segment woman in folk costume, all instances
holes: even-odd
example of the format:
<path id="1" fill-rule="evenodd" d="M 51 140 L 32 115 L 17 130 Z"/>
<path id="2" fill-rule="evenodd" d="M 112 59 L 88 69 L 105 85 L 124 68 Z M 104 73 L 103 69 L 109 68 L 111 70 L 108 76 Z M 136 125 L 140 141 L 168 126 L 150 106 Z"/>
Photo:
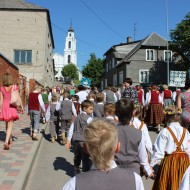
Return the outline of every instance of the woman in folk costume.
<path id="1" fill-rule="evenodd" d="M 164 113 L 166 117 L 166 121 L 170 124 L 160 132 L 154 144 L 153 153 L 151 157 L 150 165 L 153 167 L 161 161 L 152 190 L 178 190 L 180 184 L 184 173 L 189 165 L 190 149 L 190 135 L 187 129 L 181 126 L 181 116 L 182 110 L 174 106 L 170 106 L 165 108 Z"/>
<path id="2" fill-rule="evenodd" d="M 150 124 L 151 125 L 157 125 L 158 131 L 159 133 L 161 128 L 161 124 L 162 122 L 164 117 L 163 112 L 163 100 L 162 96 L 159 91 L 158 91 L 156 86 L 152 86 L 150 91 L 149 91 L 147 95 L 147 99 L 146 101 L 148 105 L 148 108 L 146 118 L 146 122 Z"/>
<path id="3" fill-rule="evenodd" d="M 142 106 L 141 115 L 141 117 L 142 115 L 141 120 L 145 120 L 144 119 L 146 116 L 146 108 L 145 104 L 144 91 L 142 87 L 138 85 L 136 85 L 136 89 L 138 94 L 138 103 Z"/>
<path id="4" fill-rule="evenodd" d="M 172 91 L 168 89 L 168 86 L 167 85 L 163 85 L 163 89 L 164 89 L 162 93 L 164 105 L 164 107 L 172 105 Z"/>

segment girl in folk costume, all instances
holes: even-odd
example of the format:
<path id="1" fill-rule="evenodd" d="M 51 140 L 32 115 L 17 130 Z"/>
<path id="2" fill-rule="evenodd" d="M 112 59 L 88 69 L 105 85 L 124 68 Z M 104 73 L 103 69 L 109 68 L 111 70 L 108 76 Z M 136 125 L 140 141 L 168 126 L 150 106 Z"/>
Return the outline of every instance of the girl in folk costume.
<path id="1" fill-rule="evenodd" d="M 118 122 L 118 118 L 115 114 L 115 104 L 111 103 L 106 103 L 104 106 L 104 112 L 105 118 L 112 121 L 112 124 L 113 122 L 116 126 Z"/>
<path id="2" fill-rule="evenodd" d="M 161 124 L 163 120 L 164 117 L 163 112 L 163 105 L 162 107 L 163 101 L 162 96 L 159 91 L 158 91 L 156 86 L 152 86 L 151 89 L 147 95 L 147 99 L 146 101 L 148 105 L 148 108 L 146 118 L 147 123 L 151 124 L 152 125 L 157 125 L 158 131 L 159 132 L 160 132 Z"/>
<path id="3" fill-rule="evenodd" d="M 142 111 L 143 107 L 139 104 L 135 104 L 134 108 L 133 117 L 131 120 L 130 124 L 134 126 L 135 128 L 141 130 L 142 132 L 143 137 L 144 135 L 144 142 L 148 155 L 148 156 L 152 154 L 152 142 L 150 138 L 147 126 L 141 118 L 142 116 Z"/>
<path id="4" fill-rule="evenodd" d="M 163 87 L 164 91 L 162 93 L 164 105 L 164 107 L 172 105 L 172 92 L 173 91 L 169 90 L 167 85 L 163 85 Z"/>
<path id="5" fill-rule="evenodd" d="M 180 123 L 181 123 L 181 114 L 182 110 L 174 106 L 170 106 L 165 108 L 164 113 L 166 115 L 166 119 L 169 124 L 168 127 L 164 128 L 160 133 L 157 138 L 154 145 L 153 152 L 151 159 L 150 165 L 153 167 L 161 161 L 155 181 L 153 186 L 153 190 L 178 190 L 181 181 L 184 173 L 189 165 L 190 149 L 190 135 L 187 129 L 182 127 Z"/>

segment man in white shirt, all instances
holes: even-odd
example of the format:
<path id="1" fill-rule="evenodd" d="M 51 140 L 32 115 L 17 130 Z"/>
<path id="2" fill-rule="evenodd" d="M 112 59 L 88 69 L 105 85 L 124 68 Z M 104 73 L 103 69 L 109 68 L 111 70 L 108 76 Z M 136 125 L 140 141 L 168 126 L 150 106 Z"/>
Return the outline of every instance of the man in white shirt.
<path id="1" fill-rule="evenodd" d="M 86 101 L 88 94 L 85 90 L 84 86 L 80 85 L 79 84 L 78 89 L 80 91 L 75 94 L 79 96 L 79 100 L 77 101 L 81 104 L 85 99 Z"/>

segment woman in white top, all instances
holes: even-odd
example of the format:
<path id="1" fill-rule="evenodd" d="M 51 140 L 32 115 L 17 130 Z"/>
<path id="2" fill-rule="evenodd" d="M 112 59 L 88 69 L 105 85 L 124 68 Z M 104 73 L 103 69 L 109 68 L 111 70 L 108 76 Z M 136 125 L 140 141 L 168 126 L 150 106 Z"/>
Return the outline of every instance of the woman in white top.
<path id="1" fill-rule="evenodd" d="M 183 128 L 180 123 L 181 119 L 181 114 L 182 110 L 174 107 L 175 106 L 165 107 L 164 113 L 166 117 L 167 122 L 169 123 L 168 127 L 164 128 L 159 134 L 155 142 L 151 159 L 150 165 L 153 167 L 161 162 L 156 178 L 154 183 L 153 190 L 164 189 L 178 190 L 183 175 L 189 164 L 190 150 L 190 135 L 187 129 Z"/>

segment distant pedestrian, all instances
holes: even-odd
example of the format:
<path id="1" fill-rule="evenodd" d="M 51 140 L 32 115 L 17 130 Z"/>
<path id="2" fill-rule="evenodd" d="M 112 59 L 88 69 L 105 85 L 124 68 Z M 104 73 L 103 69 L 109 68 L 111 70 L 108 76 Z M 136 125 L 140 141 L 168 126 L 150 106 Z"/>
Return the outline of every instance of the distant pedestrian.
<path id="1" fill-rule="evenodd" d="M 104 102 L 107 103 L 115 103 L 117 100 L 117 98 L 114 92 L 112 90 L 111 92 L 111 87 L 108 86 L 108 88 L 107 86 L 103 92 L 104 96 Z"/>
<path id="2" fill-rule="evenodd" d="M 102 93 L 97 93 L 95 99 L 94 109 L 93 113 L 95 118 L 103 118 L 104 116 L 104 94 Z"/>
<path id="3" fill-rule="evenodd" d="M 48 91 L 45 87 L 45 89 L 43 89 L 41 94 L 42 96 L 43 101 L 45 106 L 45 110 L 47 111 L 49 105 L 48 96 Z M 42 111 L 41 115 L 42 113 L 42 123 L 45 124 L 46 122 L 45 116 L 46 112 L 44 114 Z"/>
<path id="4" fill-rule="evenodd" d="M 37 85 L 36 85 L 33 92 L 30 92 L 28 100 L 28 111 L 30 116 L 31 124 L 31 135 L 33 140 L 39 140 L 38 135 L 40 128 L 40 110 L 45 113 L 45 106 L 42 98 L 41 91 L 41 87 Z"/>
<path id="5" fill-rule="evenodd" d="M 55 93 L 54 95 L 53 93 L 52 98 L 52 99 L 47 111 L 46 115 L 49 114 L 49 124 L 50 122 L 49 128 L 51 139 L 50 139 L 53 144 L 57 139 L 58 133 L 57 135 L 57 130 L 56 130 L 59 125 L 59 110 L 56 110 L 57 105 L 58 103 L 58 99 Z"/>
<path id="6" fill-rule="evenodd" d="M 81 85 L 79 85 L 78 88 L 78 92 L 75 94 L 79 96 L 79 101 L 80 105 L 85 99 L 86 101 L 88 94 L 85 90 L 85 87 Z"/>
<path id="7" fill-rule="evenodd" d="M 17 108 L 10 105 L 11 96 L 11 92 L 14 91 L 18 91 L 18 87 L 15 85 L 13 85 L 13 78 L 11 74 L 7 73 L 3 76 L 2 84 L 3 82 L 3 86 L 0 89 L 0 119 L 1 121 L 5 121 L 6 125 L 6 136 L 5 141 L 3 146 L 5 150 L 9 150 L 10 148 L 10 144 L 12 144 L 12 130 L 14 121 L 15 121 L 19 119 Z M 21 107 L 21 111 L 23 112 L 23 108 L 22 103 L 20 98 Z"/>
<path id="8" fill-rule="evenodd" d="M 164 107 L 169 106 L 173 105 L 172 104 L 172 91 L 168 89 L 168 86 L 167 85 L 163 85 L 164 92 L 163 90 L 162 95 L 163 99 Z"/>
<path id="9" fill-rule="evenodd" d="M 133 103 L 138 103 L 138 94 L 136 88 L 133 86 L 132 85 L 133 83 L 131 78 L 126 78 L 125 80 L 124 78 L 123 85 L 122 94 L 121 92 L 122 96 L 122 98 L 125 98 L 129 100 L 135 102 Z"/>

